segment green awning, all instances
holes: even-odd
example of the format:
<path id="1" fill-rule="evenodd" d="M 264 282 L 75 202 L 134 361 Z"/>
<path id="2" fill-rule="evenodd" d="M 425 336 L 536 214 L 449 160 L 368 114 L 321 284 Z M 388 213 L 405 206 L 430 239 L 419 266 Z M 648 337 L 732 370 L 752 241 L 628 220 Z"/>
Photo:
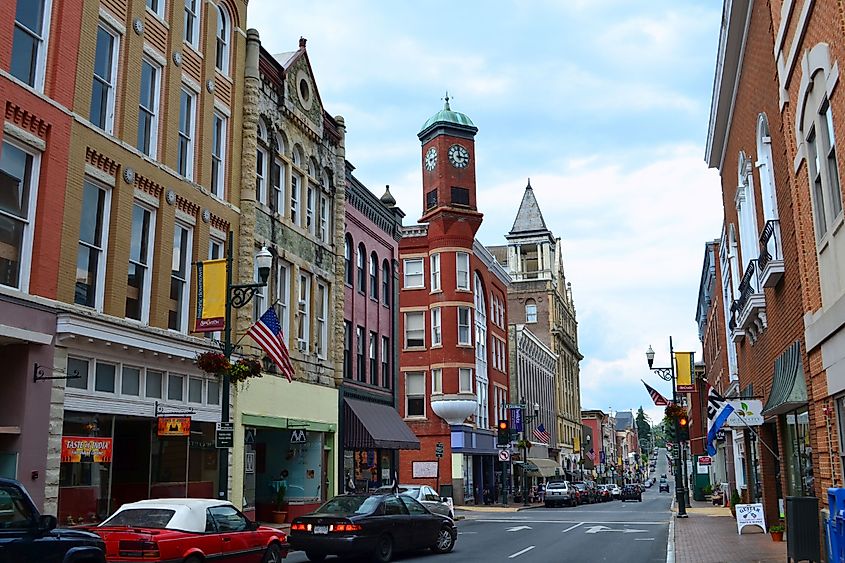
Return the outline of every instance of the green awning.
<path id="1" fill-rule="evenodd" d="M 547 478 L 556 476 L 556 469 L 559 475 L 560 467 L 557 461 L 544 458 L 528 458 L 528 463 L 526 466 L 526 471 L 528 475 L 542 476 L 542 477 Z"/>
<path id="2" fill-rule="evenodd" d="M 783 414 L 804 406 L 808 403 L 808 398 L 801 356 L 800 342 L 796 341 L 776 359 L 772 388 L 762 414 L 767 417 Z"/>

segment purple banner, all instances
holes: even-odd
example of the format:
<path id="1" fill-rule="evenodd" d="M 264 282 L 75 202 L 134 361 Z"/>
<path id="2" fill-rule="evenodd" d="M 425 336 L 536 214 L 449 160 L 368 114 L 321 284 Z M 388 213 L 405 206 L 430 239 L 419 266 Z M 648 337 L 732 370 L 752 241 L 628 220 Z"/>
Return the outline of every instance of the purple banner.
<path id="1" fill-rule="evenodd" d="M 510 408 L 509 411 L 510 426 L 511 430 L 518 432 L 523 432 L 523 427 L 522 408 Z"/>

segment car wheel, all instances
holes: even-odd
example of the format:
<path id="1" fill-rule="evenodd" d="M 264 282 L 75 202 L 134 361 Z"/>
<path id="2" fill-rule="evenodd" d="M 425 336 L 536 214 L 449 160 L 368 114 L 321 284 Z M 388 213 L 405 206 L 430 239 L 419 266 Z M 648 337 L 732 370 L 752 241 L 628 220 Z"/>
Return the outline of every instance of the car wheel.
<path id="1" fill-rule="evenodd" d="M 279 545 L 275 544 L 271 544 L 265 553 L 262 563 L 283 563 L 284 556 Z"/>
<path id="2" fill-rule="evenodd" d="M 325 560 L 326 554 L 310 552 L 306 551 L 305 555 L 308 560 L 312 562 L 321 562 Z"/>
<path id="3" fill-rule="evenodd" d="M 441 554 L 451 552 L 455 544 L 455 538 L 452 532 L 448 527 L 444 526 L 439 531 L 435 545 L 430 549 L 436 553 Z"/>
<path id="4" fill-rule="evenodd" d="M 391 538 L 385 535 L 379 538 L 374 554 L 374 560 L 378 563 L 387 563 L 392 559 L 393 551 L 393 543 Z"/>

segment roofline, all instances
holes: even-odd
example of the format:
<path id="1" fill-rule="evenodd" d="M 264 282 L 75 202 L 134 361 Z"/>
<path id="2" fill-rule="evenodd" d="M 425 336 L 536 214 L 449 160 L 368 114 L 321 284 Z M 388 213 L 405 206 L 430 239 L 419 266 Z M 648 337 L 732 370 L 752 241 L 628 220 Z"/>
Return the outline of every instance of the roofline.
<path id="1" fill-rule="evenodd" d="M 473 251 L 476 256 L 484 262 L 490 272 L 494 274 L 506 287 L 512 283 L 512 279 L 505 269 L 501 266 L 493 255 L 477 239 L 473 239 Z"/>

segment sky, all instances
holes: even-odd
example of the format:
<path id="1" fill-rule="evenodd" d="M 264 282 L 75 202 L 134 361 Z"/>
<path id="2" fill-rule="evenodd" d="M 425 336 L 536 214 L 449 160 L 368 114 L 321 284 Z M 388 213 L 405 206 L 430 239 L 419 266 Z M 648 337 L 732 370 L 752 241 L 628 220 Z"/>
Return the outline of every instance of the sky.
<path id="1" fill-rule="evenodd" d="M 669 366 L 669 336 L 677 351 L 701 352 L 695 316 L 706 241 L 719 238 L 723 214 L 718 173 L 707 169 L 704 158 L 722 5 L 712 0 L 501 0 L 427 1 L 323 0 L 293 4 L 276 0 L 249 0 L 247 26 L 259 29 L 262 46 L 272 54 L 296 50 L 300 36 L 307 38 L 307 50 L 323 105 L 330 114 L 343 116 L 347 127 L 346 154 L 359 180 L 380 196 L 387 184 L 412 225 L 422 214 L 422 161 L 418 133 L 424 121 L 441 109 L 447 90 L 452 110 L 467 114 L 479 129 L 475 140 L 478 207 L 485 217 L 477 238 L 485 245 L 504 245 L 529 178 L 549 230 L 562 239 L 565 275 L 572 284 L 578 324 L 582 407 L 616 411 L 643 408 L 658 422 L 663 410 L 654 406 L 640 379 L 670 396 L 670 386 L 648 370 L 644 352 L 650 344 L 656 352 L 655 366 Z"/>

